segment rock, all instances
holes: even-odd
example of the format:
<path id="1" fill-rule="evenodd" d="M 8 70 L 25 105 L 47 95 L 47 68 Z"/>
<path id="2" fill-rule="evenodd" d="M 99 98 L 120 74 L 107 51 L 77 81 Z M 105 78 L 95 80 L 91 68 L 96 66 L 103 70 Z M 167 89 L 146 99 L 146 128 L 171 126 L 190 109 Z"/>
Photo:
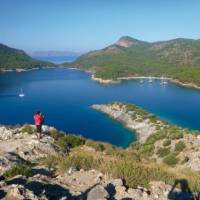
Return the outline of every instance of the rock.
<path id="1" fill-rule="evenodd" d="M 105 200 L 109 198 L 110 197 L 108 193 L 103 186 L 99 185 L 96 186 L 90 190 L 87 196 L 87 200 Z"/>
<path id="2" fill-rule="evenodd" d="M 5 191 L 7 194 L 5 197 L 6 200 L 23 200 L 25 199 L 38 200 L 37 196 L 31 191 L 25 188 L 23 187 L 25 186 L 19 185 L 14 184 L 9 186 L 5 189 Z"/>
<path id="3" fill-rule="evenodd" d="M 114 185 L 115 186 L 123 186 L 123 182 L 122 179 L 114 179 L 113 181 L 112 179 L 110 183 Z"/>

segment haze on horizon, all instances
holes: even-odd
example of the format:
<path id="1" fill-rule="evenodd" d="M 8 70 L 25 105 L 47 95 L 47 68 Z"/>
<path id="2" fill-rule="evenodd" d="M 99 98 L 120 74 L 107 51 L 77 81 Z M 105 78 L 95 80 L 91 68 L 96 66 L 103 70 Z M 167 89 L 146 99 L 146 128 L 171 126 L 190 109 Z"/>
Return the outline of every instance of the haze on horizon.
<path id="1" fill-rule="evenodd" d="M 108 0 L 95 1 L 93 0 L 36 0 L 32 1 L 22 0 L 0 0 L 0 43 L 28 51 L 38 51 L 57 50 L 82 52 L 102 48 L 113 43 L 122 36 L 127 35 L 138 39 L 152 42 L 156 41 L 172 39 L 180 37 L 198 39 L 200 38 L 200 28 L 197 21 L 200 17 L 200 1 L 196 0 L 170 0 L 166 1 L 162 0 Z"/>

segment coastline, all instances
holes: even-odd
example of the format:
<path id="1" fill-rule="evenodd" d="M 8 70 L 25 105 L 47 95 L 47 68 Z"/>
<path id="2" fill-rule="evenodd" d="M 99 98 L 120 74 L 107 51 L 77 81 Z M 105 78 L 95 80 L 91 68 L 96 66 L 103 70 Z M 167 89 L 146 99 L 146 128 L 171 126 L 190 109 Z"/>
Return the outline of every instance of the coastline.
<path id="1" fill-rule="evenodd" d="M 135 76 L 125 77 L 121 77 L 117 78 L 117 81 L 110 79 L 104 79 L 95 77 L 94 73 L 93 75 L 92 73 L 91 79 L 100 83 L 107 84 L 114 84 L 119 83 L 124 80 L 132 80 L 145 79 L 149 79 L 149 76 Z M 196 85 L 198 84 L 190 83 L 185 83 L 177 79 L 175 79 L 168 77 L 150 77 L 154 80 L 163 80 L 161 79 L 167 80 L 175 84 L 180 85 L 187 88 L 197 89 L 200 90 L 200 86 Z"/>
<path id="2" fill-rule="evenodd" d="M 113 119 L 121 123 L 127 128 L 131 131 L 136 134 L 137 140 L 138 142 L 143 143 L 147 140 L 146 139 L 156 131 L 156 127 L 155 124 L 151 123 L 149 119 L 140 120 L 142 119 L 142 116 L 138 115 L 136 119 L 132 119 L 132 115 L 137 112 L 134 111 L 128 112 L 127 111 L 126 105 L 121 104 L 123 103 L 119 103 L 115 102 L 117 103 L 107 104 L 100 104 L 102 105 L 96 104 L 95 104 L 90 107 L 93 108 L 93 109 L 101 112 L 104 113 Z M 159 123 L 163 123 L 159 120 L 158 121 Z"/>
<path id="3" fill-rule="evenodd" d="M 0 69 L 0 73 L 17 72 L 20 73 L 20 72 L 24 72 L 36 70 L 45 69 L 52 68 L 56 68 L 54 67 L 36 67 L 34 68 L 27 68 L 29 69 L 21 68 L 7 69 L 4 68 Z"/>

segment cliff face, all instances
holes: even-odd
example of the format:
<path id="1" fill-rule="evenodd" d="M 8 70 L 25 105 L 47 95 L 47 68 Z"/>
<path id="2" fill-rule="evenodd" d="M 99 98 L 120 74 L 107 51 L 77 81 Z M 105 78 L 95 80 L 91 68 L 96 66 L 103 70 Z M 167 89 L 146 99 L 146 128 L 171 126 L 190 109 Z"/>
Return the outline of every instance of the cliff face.
<path id="1" fill-rule="evenodd" d="M 164 172 L 168 174 L 167 177 L 172 177 L 171 181 L 176 181 L 174 187 L 169 184 L 165 184 L 165 176 L 158 175 L 162 172 L 150 163 L 144 162 L 137 157 L 129 150 L 118 149 L 107 144 L 103 143 L 95 142 L 71 135 L 66 135 L 62 133 L 58 133 L 56 129 L 44 126 L 44 137 L 39 141 L 36 139 L 34 127 L 27 125 L 23 127 L 12 128 L 1 126 L 0 129 L 0 175 L 1 179 L 0 184 L 0 198 L 8 200 L 12 200 L 31 199 L 35 200 L 60 199 L 68 199 L 72 200 L 85 199 L 91 200 L 102 199 L 123 199 L 146 200 L 159 199 L 166 200 L 170 198 L 189 199 L 198 195 L 194 193 L 185 192 L 175 187 L 182 183 L 187 183 L 187 180 L 175 180 L 182 177 L 182 175 L 175 176 L 169 171 Z M 192 182 L 194 178 L 190 179 L 185 175 L 183 176 Z M 196 173 L 195 177 L 200 177 Z"/>

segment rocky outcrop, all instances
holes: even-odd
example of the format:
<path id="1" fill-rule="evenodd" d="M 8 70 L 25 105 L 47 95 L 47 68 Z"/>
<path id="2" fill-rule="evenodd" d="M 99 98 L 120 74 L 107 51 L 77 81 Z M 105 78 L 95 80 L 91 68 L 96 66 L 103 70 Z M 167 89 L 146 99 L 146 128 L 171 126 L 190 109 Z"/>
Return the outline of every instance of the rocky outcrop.
<path id="1" fill-rule="evenodd" d="M 123 183 L 121 179 L 116 179 L 108 180 L 104 177 L 99 181 L 91 183 L 85 178 L 85 174 L 92 174 L 94 180 L 98 180 L 98 172 L 94 170 L 86 171 L 82 170 L 71 174 L 60 176 L 62 175 L 52 177 L 50 172 L 45 169 L 40 168 L 34 176 L 27 178 L 23 176 L 17 176 L 5 182 L 1 181 L 0 197 L 8 200 L 15 199 L 19 200 L 23 199 L 44 200 L 53 199 L 57 200 L 61 199 L 80 200 L 106 200 L 113 199 L 120 200 L 124 199 L 139 200 L 165 200 L 172 199 L 188 200 L 197 199 L 197 194 L 186 191 L 182 191 L 181 189 L 175 188 L 162 182 L 156 181 L 150 183 L 150 187 L 149 189 L 141 187 L 135 188 L 127 188 Z M 71 181 L 72 177 L 76 177 L 73 181 L 73 186 L 66 183 L 61 183 L 65 177 L 66 182 Z M 83 178 L 85 180 L 85 184 L 89 187 L 84 189 L 80 187 L 80 182 L 83 183 Z"/>
<path id="2" fill-rule="evenodd" d="M 197 194 L 189 192 L 188 186 L 187 191 L 177 188 L 178 185 L 187 185 L 187 180 L 177 180 L 174 186 L 168 185 L 163 182 L 155 181 L 150 183 L 150 188 L 139 187 L 133 188 L 127 187 L 126 182 L 120 178 L 114 178 L 107 174 L 104 174 L 99 171 L 94 169 L 90 170 L 86 170 L 82 169 L 78 170 L 72 166 L 68 169 L 61 173 L 52 168 L 48 168 L 40 165 L 35 161 L 39 158 L 45 157 L 51 154 L 55 154 L 59 152 L 58 148 L 53 138 L 46 133 L 52 128 L 48 127 L 44 127 L 44 138 L 39 141 L 36 138 L 34 134 L 29 134 L 26 132 L 22 131 L 22 128 L 16 128 L 0 127 L 0 133 L 1 137 L 0 144 L 0 199 L 11 200 L 15 199 L 18 200 L 26 199 L 37 200 L 46 200 L 50 199 L 61 200 L 67 199 L 74 200 L 110 200 L 114 199 L 119 200 L 126 199 L 141 200 L 180 199 L 180 200 L 197 198 Z M 32 164 L 30 170 L 32 172 L 25 176 L 21 175 L 20 174 L 11 178 L 6 178 L 5 173 L 14 166 L 25 162 L 28 162 Z M 97 152 L 91 150 L 91 146 L 85 149 L 96 156 Z M 83 151 L 84 146 L 79 149 Z M 102 152 L 101 153 L 108 159 Z"/>

